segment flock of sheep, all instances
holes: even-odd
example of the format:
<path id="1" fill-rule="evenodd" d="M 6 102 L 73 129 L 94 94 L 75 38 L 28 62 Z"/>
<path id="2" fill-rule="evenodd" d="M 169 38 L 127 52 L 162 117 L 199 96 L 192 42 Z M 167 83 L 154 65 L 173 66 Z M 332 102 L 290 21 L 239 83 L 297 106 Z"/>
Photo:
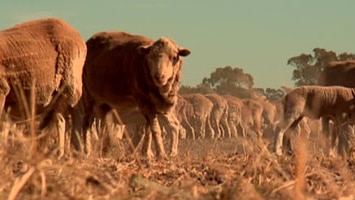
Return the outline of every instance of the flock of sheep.
<path id="1" fill-rule="evenodd" d="M 167 157 L 163 143 L 162 130 L 166 130 L 171 139 L 170 156 L 177 156 L 179 135 L 188 138 L 195 139 L 208 137 L 213 138 L 248 136 L 262 139 L 264 130 L 269 127 L 275 134 L 274 150 L 278 155 L 282 154 L 283 135 L 290 129 L 300 130 L 299 126 L 304 117 L 314 119 L 322 119 L 323 132 L 331 137 L 333 147 L 338 136 L 341 145 L 340 133 L 343 127 L 351 127 L 354 121 L 355 93 L 355 83 L 349 75 L 354 69 L 354 62 L 350 61 L 330 63 L 325 69 L 321 77 L 320 86 L 307 86 L 295 88 L 287 93 L 282 102 L 274 103 L 260 97 L 242 100 L 228 95 L 223 96 L 215 94 L 178 94 L 181 80 L 182 58 L 190 54 L 189 50 L 180 46 L 171 39 L 162 37 L 155 41 L 149 38 L 124 32 L 101 32 L 95 34 L 85 42 L 78 31 L 61 19 L 49 18 L 26 22 L 4 30 L 0 31 L 0 114 L 2 118 L 0 126 L 2 132 L 5 128 L 8 120 L 18 123 L 35 117 L 40 130 L 54 125 L 59 136 L 60 155 L 64 155 L 64 134 L 68 133 L 75 148 L 90 153 L 90 133 L 95 122 L 102 127 L 107 126 L 107 116 L 113 113 L 118 123 L 123 124 L 131 122 L 144 124 L 143 154 L 153 158 L 152 139 L 156 145 L 158 156 Z M 333 132 L 328 128 L 334 123 Z M 349 130 L 346 134 L 352 134 Z"/>

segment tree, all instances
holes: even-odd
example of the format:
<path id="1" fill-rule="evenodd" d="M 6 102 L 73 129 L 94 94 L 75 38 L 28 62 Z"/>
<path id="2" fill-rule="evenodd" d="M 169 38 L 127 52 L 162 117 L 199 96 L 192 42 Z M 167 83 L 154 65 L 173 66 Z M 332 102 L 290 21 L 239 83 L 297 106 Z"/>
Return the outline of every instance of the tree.
<path id="1" fill-rule="evenodd" d="M 250 90 L 251 96 L 264 96 L 269 100 L 277 100 L 283 98 L 286 93 L 284 88 L 275 89 L 271 88 L 265 88 L 267 89 L 261 88 L 254 88 Z"/>
<path id="2" fill-rule="evenodd" d="M 314 55 L 308 54 L 302 54 L 298 56 L 293 57 L 288 60 L 287 64 L 295 67 L 296 68 L 293 72 L 292 80 L 296 81 L 295 82 L 295 86 L 310 85 L 317 85 L 318 83 L 319 76 L 323 69 L 325 65 L 332 61 L 336 61 L 345 60 L 355 59 L 355 55 L 347 53 L 342 53 L 338 55 L 332 51 L 328 51 L 322 48 L 314 48 L 313 51 Z"/>
<path id="3" fill-rule="evenodd" d="M 241 98 L 246 98 L 250 96 L 249 91 L 254 85 L 253 77 L 249 74 L 243 72 L 243 69 L 239 68 L 232 68 L 231 66 L 227 66 L 223 68 L 218 68 L 213 72 L 211 74 L 209 78 L 204 78 L 201 85 L 211 88 L 219 94 L 223 95 L 228 94 L 240 97 Z"/>
<path id="4" fill-rule="evenodd" d="M 227 66 L 223 68 L 216 68 L 214 72 L 211 73 L 209 78 L 203 78 L 202 83 L 194 87 L 182 85 L 179 91 L 180 94 L 197 93 L 207 94 L 208 93 L 216 93 L 222 95 L 229 94 L 241 98 L 249 98 L 255 95 L 261 95 L 265 96 L 270 100 L 276 100 L 282 98 L 285 94 L 285 90 L 282 88 L 277 89 L 267 88 L 268 89 L 260 88 L 254 88 L 253 86 L 254 84 L 253 77 L 249 74 L 243 72 L 243 69 L 239 68 L 232 68 L 231 66 Z"/>
<path id="5" fill-rule="evenodd" d="M 265 96 L 270 100 L 274 100 L 281 99 L 283 96 L 284 98 L 285 92 L 285 91 L 281 89 L 279 89 L 267 88 L 265 92 Z"/>

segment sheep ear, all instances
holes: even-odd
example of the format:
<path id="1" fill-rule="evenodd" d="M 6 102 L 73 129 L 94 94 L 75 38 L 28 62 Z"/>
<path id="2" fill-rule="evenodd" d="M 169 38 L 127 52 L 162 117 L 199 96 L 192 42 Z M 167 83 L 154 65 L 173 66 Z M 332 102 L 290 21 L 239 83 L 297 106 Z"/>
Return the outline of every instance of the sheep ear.
<path id="1" fill-rule="evenodd" d="M 189 55 L 191 53 L 190 50 L 183 48 L 179 48 L 179 52 L 178 53 L 179 55 L 184 57 Z"/>
<path id="2" fill-rule="evenodd" d="M 351 91 L 354 98 L 355 98 L 355 92 L 353 88 Z"/>
<path id="3" fill-rule="evenodd" d="M 150 45 L 144 45 L 146 46 L 142 46 L 138 47 L 138 52 L 141 54 L 148 54 L 150 50 Z"/>

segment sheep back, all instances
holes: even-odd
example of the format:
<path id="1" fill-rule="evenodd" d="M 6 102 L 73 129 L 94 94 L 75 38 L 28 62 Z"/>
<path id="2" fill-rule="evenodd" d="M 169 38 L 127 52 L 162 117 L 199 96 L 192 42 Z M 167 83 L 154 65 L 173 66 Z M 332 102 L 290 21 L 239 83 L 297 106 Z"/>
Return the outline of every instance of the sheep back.
<path id="1" fill-rule="evenodd" d="M 68 104 L 73 105 L 77 103 L 82 93 L 82 69 L 85 61 L 86 53 L 86 46 L 79 32 L 63 20 L 54 18 L 48 18 L 31 21 L 16 25 L 0 32 L 0 80 L 2 87 L 0 87 L 1 93 L 6 94 L 10 92 L 6 100 L 7 105 L 15 104 L 18 100 L 13 91 L 10 91 L 10 87 L 20 87 L 24 90 L 25 94 L 29 94 L 30 89 L 34 84 L 36 101 L 37 105 L 47 105 L 51 100 L 54 93 L 59 92 L 67 97 Z M 60 91 L 62 87 L 63 91 Z"/>
<path id="2" fill-rule="evenodd" d="M 284 106 L 285 114 L 290 113 L 295 113 L 308 116 L 312 118 L 317 119 L 323 116 L 341 116 L 345 114 L 349 117 L 355 106 L 355 100 L 354 95 L 355 93 L 355 89 L 338 86 L 331 86 L 327 87 L 317 86 L 303 86 L 294 89 L 285 96 L 284 101 Z"/>

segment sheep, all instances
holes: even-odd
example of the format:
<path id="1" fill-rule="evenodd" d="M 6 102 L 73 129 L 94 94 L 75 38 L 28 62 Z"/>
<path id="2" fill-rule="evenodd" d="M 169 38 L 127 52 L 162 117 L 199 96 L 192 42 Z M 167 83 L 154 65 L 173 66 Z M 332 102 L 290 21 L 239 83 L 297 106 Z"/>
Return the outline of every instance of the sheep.
<path id="1" fill-rule="evenodd" d="M 272 102 L 270 102 L 265 96 L 261 96 L 254 99 L 259 102 L 262 106 L 263 111 L 262 114 L 262 118 L 263 134 L 265 137 L 265 133 L 271 132 L 269 133 L 273 134 L 274 132 L 275 125 L 277 122 L 277 109 L 276 105 Z"/>
<path id="2" fill-rule="evenodd" d="M 243 104 L 242 100 L 236 97 L 229 95 L 224 95 L 223 98 L 225 98 L 227 100 L 228 106 L 228 122 L 230 130 L 231 135 L 230 133 L 229 137 L 232 137 L 237 138 L 238 136 L 237 132 L 238 128 L 242 130 L 244 129 L 241 121 L 242 116 L 242 108 Z"/>
<path id="3" fill-rule="evenodd" d="M 294 89 L 287 93 L 283 100 L 284 111 L 283 120 L 279 125 L 275 137 L 274 149 L 277 155 L 282 155 L 282 144 L 284 133 L 290 129 L 295 129 L 305 116 L 310 119 L 318 119 L 322 117 L 328 117 L 333 120 L 336 128 L 340 130 L 344 124 L 353 124 L 354 120 L 355 96 L 355 89 L 336 86 L 322 87 L 324 86 L 303 86 Z"/>
<path id="4" fill-rule="evenodd" d="M 193 109 L 193 105 L 182 97 L 181 95 L 178 95 L 178 98 L 177 103 L 175 107 L 175 111 L 178 119 L 181 125 L 182 125 L 181 130 L 185 130 L 185 132 L 186 138 L 190 138 L 194 139 L 196 138 L 195 133 L 194 127 L 192 125 L 190 121 L 190 115 L 194 112 Z"/>
<path id="5" fill-rule="evenodd" d="M 262 115 L 263 117 L 263 124 L 267 126 L 269 125 L 273 125 L 275 123 L 276 117 L 276 105 L 266 99 L 258 99 L 257 101 L 262 105 L 263 109 Z"/>
<path id="6" fill-rule="evenodd" d="M 142 152 L 149 158 L 154 157 L 151 147 L 152 135 L 157 148 L 158 156 L 162 158 L 168 158 L 164 148 L 158 119 L 158 115 L 161 115 L 163 120 L 170 126 L 172 138 L 170 152 L 170 156 L 176 156 L 178 152 L 178 131 L 179 123 L 173 111 L 177 100 L 177 94 L 180 87 L 182 63 L 182 57 L 188 56 L 190 52 L 188 49 L 180 47 L 171 39 L 162 37 L 155 41 L 147 37 L 120 31 L 114 31 L 110 32 L 99 32 L 90 37 L 86 42 L 88 50 L 87 58 L 83 70 L 83 103 L 86 113 L 84 119 L 84 141 L 88 141 L 87 129 L 91 126 L 94 116 L 92 116 L 93 108 L 100 108 L 103 116 L 109 109 L 115 109 L 118 113 L 138 107 L 146 121 L 146 130 Z M 86 143 L 86 152 L 89 153 L 89 148 Z"/>
<path id="7" fill-rule="evenodd" d="M 205 96 L 213 103 L 213 107 L 210 118 L 212 127 L 217 134 L 218 139 L 219 138 L 227 136 L 226 135 L 230 136 L 230 131 L 228 123 L 228 104 L 226 99 L 221 96 L 217 94 L 206 94 Z"/>
<path id="8" fill-rule="evenodd" d="M 352 88 L 355 87 L 354 74 L 355 76 L 355 60 L 347 60 L 345 61 L 332 61 L 328 63 L 324 66 L 323 70 L 320 75 L 318 80 L 318 84 L 322 86 L 340 86 Z M 321 118 L 322 127 L 322 131 L 324 135 L 328 138 L 331 137 L 331 140 L 334 144 L 336 139 L 338 134 L 337 135 L 334 131 L 330 134 L 329 129 L 331 124 L 330 121 L 332 120 L 326 117 Z M 347 141 L 343 141 L 341 142 L 345 142 Z"/>
<path id="9" fill-rule="evenodd" d="M 242 120 L 243 126 L 242 133 L 244 136 L 246 135 L 245 130 L 246 132 L 245 128 L 251 129 L 256 133 L 258 138 L 261 139 L 262 137 L 261 127 L 262 123 L 262 119 L 263 107 L 257 100 L 251 99 L 243 99 L 242 102 L 243 102 L 242 111 Z"/>
<path id="10" fill-rule="evenodd" d="M 184 99 L 191 103 L 193 107 L 192 111 L 194 112 L 186 114 L 188 115 L 193 126 L 195 130 L 195 133 L 199 134 L 197 138 L 202 138 L 202 139 L 206 137 L 206 133 L 208 133 L 212 139 L 214 136 L 214 131 L 210 123 L 210 116 L 212 111 L 213 105 L 213 103 L 206 97 L 202 94 L 198 93 L 194 93 L 190 94 L 186 94 L 182 95 Z"/>
<path id="11" fill-rule="evenodd" d="M 86 45 L 79 32 L 62 19 L 52 18 L 46 18 L 26 22 L 19 24 L 4 30 L 0 31 L 0 114 L 3 122 L 5 114 L 16 123 L 29 118 L 30 114 L 26 105 L 32 104 L 38 117 L 39 127 L 41 130 L 53 124 L 58 125 L 57 130 L 59 135 L 64 137 L 65 126 L 65 122 L 69 120 L 69 113 L 73 121 L 79 119 L 77 114 L 74 110 L 82 94 L 82 71 L 87 51 Z M 64 154 L 64 138 L 60 136 L 60 157 Z M 30 99 L 33 98 L 34 102 Z"/>
<path id="12" fill-rule="evenodd" d="M 93 135 L 95 140 L 99 141 L 99 153 L 106 154 L 114 144 L 117 144 L 117 140 L 125 139 L 125 141 L 132 142 L 133 147 L 129 143 L 129 146 L 135 148 L 130 150 L 134 151 L 139 145 L 146 132 L 144 128 L 146 123 L 146 121 L 140 110 L 137 108 L 122 111 L 118 114 L 115 109 L 110 109 L 102 107 L 97 107 L 93 108 L 94 123 L 90 125 L 96 125 L 89 128 L 89 133 L 84 132 L 89 135 Z M 93 141 L 91 141 L 91 137 L 87 137 L 85 142 L 86 148 L 85 150 L 88 155 L 91 153 L 91 146 Z M 128 133 L 129 138 L 126 137 Z"/>
<path id="13" fill-rule="evenodd" d="M 349 88 L 355 87 L 355 81 L 353 77 L 355 76 L 355 60 L 349 60 L 345 61 L 336 61 L 330 62 L 326 65 L 324 66 L 323 70 L 320 75 L 318 80 L 318 84 L 322 86 L 336 86 L 351 87 Z"/>

